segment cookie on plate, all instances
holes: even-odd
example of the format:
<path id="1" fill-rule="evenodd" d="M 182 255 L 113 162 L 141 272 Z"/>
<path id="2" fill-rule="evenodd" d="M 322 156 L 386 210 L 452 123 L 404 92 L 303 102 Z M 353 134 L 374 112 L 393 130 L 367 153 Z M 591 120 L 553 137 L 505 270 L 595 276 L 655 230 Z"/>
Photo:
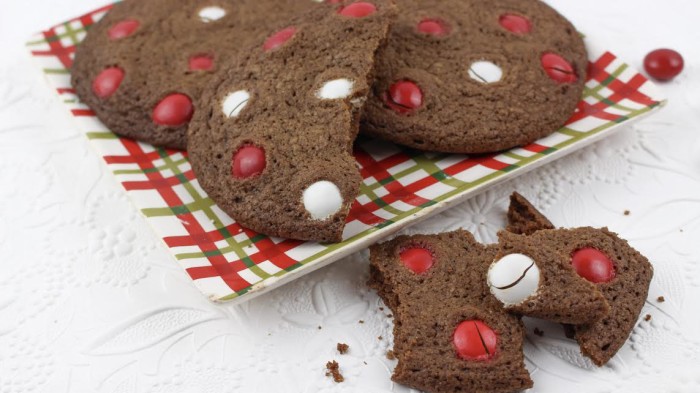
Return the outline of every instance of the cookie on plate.
<path id="1" fill-rule="evenodd" d="M 394 353 L 398 360 L 392 379 L 401 384 L 429 392 L 516 392 L 533 386 L 524 364 L 523 351 L 524 328 L 519 318 L 506 312 L 498 301 L 491 295 L 485 278 L 490 264 L 496 255 L 495 249 L 486 247 L 476 242 L 470 233 L 462 230 L 435 235 L 403 236 L 382 244 L 372 246 L 370 250 L 370 275 L 369 286 L 375 289 L 394 314 Z"/>
<path id="2" fill-rule="evenodd" d="M 261 36 L 272 27 L 316 3 L 309 0 L 182 0 L 175 3 L 170 0 L 128 0 L 117 4 L 99 21 L 92 26 L 84 40 L 77 48 L 71 72 L 72 82 L 80 99 L 89 106 L 106 126 L 117 134 L 163 147 L 186 149 L 186 130 L 189 122 L 199 106 L 199 97 L 203 88 L 223 65 L 235 58 L 241 48 Z"/>
<path id="3" fill-rule="evenodd" d="M 395 16 L 395 5 L 390 0 L 374 0 L 318 5 L 303 15 L 280 26 L 243 52 L 239 59 L 214 80 L 202 96 L 203 108 L 196 113 L 189 130 L 189 157 L 200 185 L 219 207 L 244 226 L 264 234 L 289 238 L 330 242 L 340 241 L 350 207 L 358 192 L 361 179 L 351 148 L 358 131 L 358 119 L 372 80 L 375 53 L 385 44 L 390 24 Z"/>
<path id="4" fill-rule="evenodd" d="M 377 78 L 363 118 L 363 133 L 418 149 L 460 153 L 481 153 L 498 151 L 530 143 L 559 129 L 572 115 L 581 97 L 586 77 L 587 55 L 582 39 L 572 24 L 540 0 L 404 0 L 386 49 L 377 60 Z"/>

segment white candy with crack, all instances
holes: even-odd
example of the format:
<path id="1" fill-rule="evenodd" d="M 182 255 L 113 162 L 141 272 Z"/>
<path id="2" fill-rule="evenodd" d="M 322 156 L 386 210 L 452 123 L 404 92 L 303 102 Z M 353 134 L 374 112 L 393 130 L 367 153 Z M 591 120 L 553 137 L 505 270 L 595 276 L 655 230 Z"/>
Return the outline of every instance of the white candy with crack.
<path id="1" fill-rule="evenodd" d="M 324 220 L 332 216 L 340 210 L 343 204 L 343 199 L 339 189 L 334 183 L 325 180 L 312 183 L 303 193 L 302 200 L 305 208 L 314 220 Z"/>
<path id="2" fill-rule="evenodd" d="M 538 267 L 534 260 L 528 256 L 523 254 L 514 253 L 505 256 L 493 262 L 489 268 L 487 276 L 488 284 L 493 295 L 506 306 L 513 306 L 521 304 L 527 299 L 535 295 L 538 289 L 540 280 L 540 272 Z"/>
<path id="3" fill-rule="evenodd" d="M 248 100 L 250 99 L 250 95 L 247 91 L 243 90 L 238 90 L 227 95 L 223 102 L 222 107 L 225 116 L 230 117 L 237 117 L 247 104 Z"/>
<path id="4" fill-rule="evenodd" d="M 484 60 L 480 60 L 475 62 L 470 65 L 469 76 L 474 80 L 481 83 L 486 84 L 495 83 L 501 80 L 503 73 L 501 68 L 497 65 L 492 62 Z"/>

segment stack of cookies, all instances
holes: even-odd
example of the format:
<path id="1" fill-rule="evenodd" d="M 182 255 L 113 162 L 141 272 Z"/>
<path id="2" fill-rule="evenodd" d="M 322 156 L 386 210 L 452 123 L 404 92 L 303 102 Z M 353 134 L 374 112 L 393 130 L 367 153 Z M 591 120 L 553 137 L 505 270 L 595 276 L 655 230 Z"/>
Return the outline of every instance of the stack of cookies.
<path id="1" fill-rule="evenodd" d="M 587 61 L 585 47 L 574 27 L 554 10 L 538 0 L 400 0 L 336 1 L 286 0 L 128 0 L 118 4 L 90 30 L 84 42 L 77 49 L 72 77 L 78 95 L 114 133 L 165 148 L 186 149 L 200 185 L 226 213 L 248 228 L 269 235 L 326 242 L 340 241 L 350 207 L 362 181 L 351 153 L 353 141 L 360 132 L 417 149 L 470 154 L 492 152 L 528 144 L 559 129 L 573 113 L 583 90 Z"/>
<path id="2" fill-rule="evenodd" d="M 582 353 L 599 366 L 606 364 L 624 344 L 636 323 L 646 299 L 653 269 L 648 260 L 615 234 L 604 228 L 557 229 L 521 196 L 515 193 L 511 199 L 508 230 L 499 233 L 498 244 L 484 245 L 477 243 L 469 232 L 459 231 L 434 235 L 403 236 L 371 248 L 369 284 L 392 310 L 394 317 L 394 353 L 399 361 L 392 378 L 397 382 L 429 392 L 513 392 L 532 387 L 532 382 L 524 365 L 522 348 L 525 331 L 519 317 L 528 316 L 564 324 L 570 336 L 578 342 Z"/>

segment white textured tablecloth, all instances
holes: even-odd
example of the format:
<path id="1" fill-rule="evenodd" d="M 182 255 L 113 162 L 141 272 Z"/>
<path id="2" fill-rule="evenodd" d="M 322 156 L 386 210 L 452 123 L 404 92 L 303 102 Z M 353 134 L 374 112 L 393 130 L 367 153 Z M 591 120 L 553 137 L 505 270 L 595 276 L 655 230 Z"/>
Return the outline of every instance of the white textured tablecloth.
<path id="1" fill-rule="evenodd" d="M 0 19 L 0 393 L 31 392 L 331 392 L 409 392 L 389 379 L 394 362 L 384 356 L 391 347 L 391 322 L 376 295 L 363 285 L 367 275 L 366 252 L 347 258 L 239 307 L 213 305 L 201 295 L 160 243 L 69 118 L 26 54 L 23 43 L 32 33 L 102 5 L 91 0 L 3 0 Z M 675 82 L 661 85 L 670 102 L 661 112 L 593 146 L 494 189 L 404 232 L 435 232 L 464 226 L 484 241 L 492 240 L 503 223 L 508 194 L 516 189 L 532 199 L 558 226 L 608 226 L 628 239 L 654 263 L 655 273 L 644 315 L 651 314 L 651 321 L 640 320 L 627 344 L 607 367 L 596 368 L 579 355 L 576 346 L 562 338 L 559 326 L 528 320 L 527 363 L 535 382 L 534 392 L 700 392 L 700 101 L 700 4 L 697 0 L 653 1 L 649 0 L 581 1 L 551 0 L 553 4 L 593 40 L 600 42 L 633 66 L 640 68 L 645 53 L 658 47 L 674 47 L 684 55 L 687 69 Z M 325 362 L 336 358 L 347 381 L 338 385 L 324 375 Z M 334 347 L 339 341 L 350 344 L 350 354 L 338 356 Z M 543 338 L 531 336 L 535 325 L 546 332 Z"/>

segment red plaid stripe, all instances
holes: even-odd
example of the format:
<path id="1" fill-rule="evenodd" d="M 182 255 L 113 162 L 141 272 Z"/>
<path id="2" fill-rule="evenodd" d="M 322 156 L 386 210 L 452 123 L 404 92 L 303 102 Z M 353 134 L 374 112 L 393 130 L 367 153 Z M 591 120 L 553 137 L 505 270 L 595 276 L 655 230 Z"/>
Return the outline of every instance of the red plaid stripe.
<path id="1" fill-rule="evenodd" d="M 576 111 L 572 117 L 568 120 L 567 125 L 587 117 L 591 116 L 606 120 L 617 121 L 623 116 L 605 111 L 610 106 L 609 101 L 616 104 L 624 99 L 628 99 L 640 104 L 647 106 L 655 104 L 654 100 L 639 91 L 639 88 L 648 81 L 642 74 L 635 74 L 628 82 L 624 82 L 618 79 L 614 79 L 605 86 L 614 92 L 610 96 L 605 99 L 609 102 L 602 101 L 592 105 L 582 100 L 578 103 Z M 605 70 L 616 58 L 612 53 L 606 52 L 598 60 L 589 63 L 588 72 L 588 76 L 590 80 L 595 80 L 601 84 L 605 81 L 611 78 L 611 74 Z"/>
<path id="2" fill-rule="evenodd" d="M 183 206 L 182 201 L 160 172 L 154 170 L 153 160 L 161 157 L 155 152 L 145 153 L 137 142 L 123 137 L 120 141 L 129 153 L 128 157 L 105 156 L 107 163 L 116 162 L 138 164 L 151 183 L 151 189 L 156 190 L 168 206 L 172 207 Z M 233 291 L 239 291 L 251 286 L 231 266 L 222 255 L 212 255 L 207 258 L 215 271 Z M 175 215 L 178 219 L 184 223 L 184 227 L 191 237 L 200 240 L 196 244 L 202 252 L 209 252 L 218 251 L 218 247 L 209 239 L 206 233 L 192 213 L 188 212 Z"/>

